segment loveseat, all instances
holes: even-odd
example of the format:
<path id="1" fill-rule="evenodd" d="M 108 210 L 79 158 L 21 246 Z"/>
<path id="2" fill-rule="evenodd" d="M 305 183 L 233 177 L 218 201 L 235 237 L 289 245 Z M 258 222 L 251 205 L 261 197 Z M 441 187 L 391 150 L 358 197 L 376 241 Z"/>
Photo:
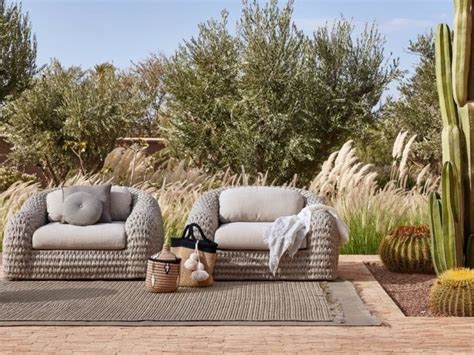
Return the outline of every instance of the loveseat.
<path id="1" fill-rule="evenodd" d="M 269 251 L 263 237 L 264 230 L 278 217 L 297 214 L 305 206 L 324 202 L 321 198 L 306 190 L 288 187 L 229 187 L 205 192 L 194 204 L 188 218 L 188 223 L 196 223 L 200 225 L 207 237 L 218 243 L 217 259 L 214 274 L 215 280 L 334 280 L 337 276 L 337 272 L 340 238 L 335 219 L 328 212 L 318 212 L 313 214 L 311 222 L 311 230 L 301 248 L 292 259 L 285 254 L 282 258 L 277 272 L 274 276 L 268 268 Z"/>

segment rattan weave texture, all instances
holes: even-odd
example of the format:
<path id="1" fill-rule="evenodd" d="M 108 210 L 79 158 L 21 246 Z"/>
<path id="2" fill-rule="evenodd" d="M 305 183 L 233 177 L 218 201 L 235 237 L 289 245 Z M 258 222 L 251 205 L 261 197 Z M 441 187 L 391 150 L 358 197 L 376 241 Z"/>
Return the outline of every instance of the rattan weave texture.
<path id="1" fill-rule="evenodd" d="M 311 223 L 312 231 L 308 237 L 306 249 L 301 250 L 292 258 L 285 256 L 281 259 L 277 274 L 273 276 L 270 272 L 268 267 L 269 251 L 223 250 L 218 250 L 214 274 L 215 280 L 333 280 L 337 277 L 337 273 L 340 239 L 336 224 L 332 216 L 326 212 L 318 212 L 313 215 Z M 187 223 L 196 223 L 200 225 L 208 237 L 212 239 L 219 225 L 219 194 L 227 188 L 222 188 L 205 192 L 195 203 L 189 215 Z M 289 187 L 281 187 L 299 191 L 305 200 L 305 206 L 316 203 L 324 203 L 323 199 L 306 190 Z"/>
<path id="2" fill-rule="evenodd" d="M 161 212 L 157 202 L 152 196 L 140 190 L 133 188 L 127 188 L 132 195 L 132 211 L 125 224 L 127 239 L 126 249 L 120 250 L 36 250 L 32 248 L 32 236 L 35 230 L 47 223 L 46 196 L 51 190 L 44 191 L 35 194 L 27 200 L 19 212 L 9 220 L 5 230 L 3 245 L 3 260 L 4 276 L 8 279 L 125 279 L 144 278 L 146 273 L 147 258 L 161 249 L 164 236 Z"/>

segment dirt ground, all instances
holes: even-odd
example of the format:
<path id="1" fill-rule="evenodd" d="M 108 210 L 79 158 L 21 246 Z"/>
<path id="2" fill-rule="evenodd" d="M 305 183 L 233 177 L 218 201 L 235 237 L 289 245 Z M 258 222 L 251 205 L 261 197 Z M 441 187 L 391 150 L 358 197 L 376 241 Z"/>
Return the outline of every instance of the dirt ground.
<path id="1" fill-rule="evenodd" d="M 401 309 L 406 316 L 424 317 L 433 315 L 430 311 L 428 305 L 428 298 L 430 289 L 436 278 L 435 274 L 430 275 L 424 274 L 406 274 L 390 272 L 382 263 L 376 262 L 371 262 L 366 265 L 375 278 L 381 285 L 394 301 Z"/>

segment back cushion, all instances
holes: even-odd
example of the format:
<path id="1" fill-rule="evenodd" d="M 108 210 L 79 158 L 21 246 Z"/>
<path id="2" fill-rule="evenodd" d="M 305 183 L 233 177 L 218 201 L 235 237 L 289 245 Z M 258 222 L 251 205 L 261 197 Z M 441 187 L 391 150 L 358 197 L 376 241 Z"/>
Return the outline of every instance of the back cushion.
<path id="1" fill-rule="evenodd" d="M 273 222 L 279 217 L 298 214 L 304 206 L 304 197 L 298 192 L 293 190 L 275 187 L 240 187 L 226 190 L 221 193 L 219 199 L 219 218 L 221 223 L 238 222 Z"/>
<path id="2" fill-rule="evenodd" d="M 131 213 L 132 203 L 132 196 L 130 192 L 126 188 L 118 186 L 112 186 L 111 193 L 111 203 L 110 207 L 111 217 L 113 221 L 125 221 Z"/>
<path id="3" fill-rule="evenodd" d="M 62 209 L 63 197 L 63 193 L 62 189 L 58 189 L 47 194 L 46 199 L 48 219 L 51 222 L 60 222 L 62 219 Z"/>
<path id="4" fill-rule="evenodd" d="M 132 197 L 130 192 L 126 188 L 118 186 L 112 186 L 110 196 L 110 216 L 113 221 L 125 221 L 131 213 L 132 201 Z M 62 188 L 49 193 L 46 198 L 48 218 L 49 222 L 59 222 L 62 218 L 62 213 L 63 193 Z"/>

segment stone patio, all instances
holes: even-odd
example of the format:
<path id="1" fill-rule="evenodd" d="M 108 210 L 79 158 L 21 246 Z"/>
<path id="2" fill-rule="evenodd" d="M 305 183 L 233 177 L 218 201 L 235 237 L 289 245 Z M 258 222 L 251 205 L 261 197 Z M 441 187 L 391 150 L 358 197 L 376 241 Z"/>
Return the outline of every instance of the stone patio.
<path id="1" fill-rule="evenodd" d="M 217 353 L 229 352 L 236 353 L 280 353 L 285 352 L 311 353 L 320 352 L 343 353 L 399 353 L 403 352 L 416 353 L 474 353 L 474 318 L 423 318 L 405 317 L 396 305 L 372 276 L 363 263 L 365 261 L 378 261 L 377 256 L 340 256 L 340 274 L 342 278 L 353 281 L 362 298 L 370 308 L 385 324 L 380 327 L 338 327 L 268 326 L 172 327 L 47 327 L 0 327 L 0 353 L 37 352 L 66 352 L 127 353 L 163 352 L 170 353 L 182 352 Z"/>

